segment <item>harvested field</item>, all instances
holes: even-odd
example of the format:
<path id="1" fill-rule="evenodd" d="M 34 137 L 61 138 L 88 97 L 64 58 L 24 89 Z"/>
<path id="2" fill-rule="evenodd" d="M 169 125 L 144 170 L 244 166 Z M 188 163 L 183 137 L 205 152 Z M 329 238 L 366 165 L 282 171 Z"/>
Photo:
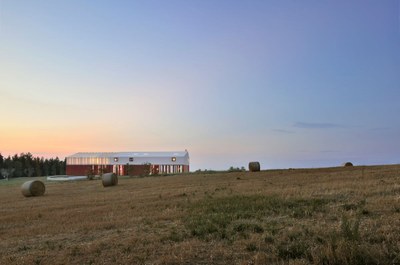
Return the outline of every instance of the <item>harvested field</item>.
<path id="1" fill-rule="evenodd" d="M 140 178 L 121 177 L 117 186 L 104 189 L 100 180 L 69 182 L 46 182 L 46 192 L 45 196 L 24 198 L 20 193 L 20 184 L 28 179 L 20 179 L 0 182 L 0 251 L 0 264 L 345 264 L 400 264 L 400 171 L 400 164 L 391 166 L 345 167 L 318 169 L 297 169 L 205 174 L 194 174 Z"/>

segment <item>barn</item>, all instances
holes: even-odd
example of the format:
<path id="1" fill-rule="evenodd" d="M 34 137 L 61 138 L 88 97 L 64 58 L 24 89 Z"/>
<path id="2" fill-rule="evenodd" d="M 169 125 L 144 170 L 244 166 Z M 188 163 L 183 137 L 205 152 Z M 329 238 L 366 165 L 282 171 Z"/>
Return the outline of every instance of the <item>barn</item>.
<path id="1" fill-rule="evenodd" d="M 180 173 L 189 172 L 189 154 L 187 150 L 183 151 L 171 152 L 81 152 L 66 157 L 66 175 L 79 176 L 85 175 L 90 171 L 96 174 L 112 172 L 118 175 L 136 175 L 151 174 L 149 175 Z"/>

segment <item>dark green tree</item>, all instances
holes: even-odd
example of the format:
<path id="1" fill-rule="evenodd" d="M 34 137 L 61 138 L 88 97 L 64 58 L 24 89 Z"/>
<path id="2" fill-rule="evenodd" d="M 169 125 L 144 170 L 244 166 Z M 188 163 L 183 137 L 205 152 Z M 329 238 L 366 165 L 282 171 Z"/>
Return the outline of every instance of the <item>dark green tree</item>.
<path id="1" fill-rule="evenodd" d="M 48 176 L 50 171 L 50 169 L 49 160 L 47 159 L 42 158 L 41 160 L 42 162 L 42 173 L 44 176 Z"/>
<path id="2" fill-rule="evenodd" d="M 37 158 L 34 158 L 34 169 L 35 171 L 34 176 L 42 176 L 42 170 L 41 161 L 39 157 L 35 157 Z"/>
<path id="3" fill-rule="evenodd" d="M 22 177 L 24 175 L 23 168 L 23 164 L 18 160 L 12 162 L 12 167 L 15 171 L 14 172 L 14 177 Z"/>
<path id="4" fill-rule="evenodd" d="M 50 172 L 48 173 L 51 175 L 57 175 L 57 168 L 56 161 L 52 158 L 51 158 L 48 160 Z"/>
<path id="5" fill-rule="evenodd" d="M 0 152 L 0 169 L 3 172 L 7 172 L 8 177 L 22 177 L 43 176 L 65 174 L 66 160 L 60 160 L 59 157 L 46 159 L 33 156 L 30 152 L 17 154 L 13 156 L 8 156 L 6 159 Z"/>
<path id="6" fill-rule="evenodd" d="M 56 171 L 55 175 L 59 175 L 61 174 L 60 171 L 61 165 L 60 161 L 58 157 L 56 157 L 53 161 L 53 162 L 55 169 L 55 173 Z"/>
<path id="7" fill-rule="evenodd" d="M 34 169 L 33 162 L 33 158 L 32 154 L 28 152 L 28 153 L 25 154 L 23 153 L 20 154 L 19 160 L 22 164 L 24 176 L 29 177 L 34 176 L 35 171 Z"/>
<path id="8" fill-rule="evenodd" d="M 63 160 L 65 161 L 60 161 L 60 175 L 65 175 L 66 173 L 66 159 Z"/>

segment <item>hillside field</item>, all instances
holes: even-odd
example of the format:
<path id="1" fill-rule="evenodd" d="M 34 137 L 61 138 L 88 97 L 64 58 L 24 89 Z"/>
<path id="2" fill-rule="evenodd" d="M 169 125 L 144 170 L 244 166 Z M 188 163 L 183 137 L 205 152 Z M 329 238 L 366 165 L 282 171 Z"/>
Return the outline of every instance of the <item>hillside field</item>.
<path id="1" fill-rule="evenodd" d="M 49 182 L 42 178 L 46 186 L 45 196 L 24 198 L 19 188 L 26 179 L 13 179 L 9 181 L 0 181 L 0 264 L 326 264 L 400 264 L 400 165 L 306 169 L 269 170 L 258 172 L 225 172 L 210 174 L 199 173 L 139 178 L 120 177 L 118 186 L 104 188 L 99 180 L 67 182 Z"/>

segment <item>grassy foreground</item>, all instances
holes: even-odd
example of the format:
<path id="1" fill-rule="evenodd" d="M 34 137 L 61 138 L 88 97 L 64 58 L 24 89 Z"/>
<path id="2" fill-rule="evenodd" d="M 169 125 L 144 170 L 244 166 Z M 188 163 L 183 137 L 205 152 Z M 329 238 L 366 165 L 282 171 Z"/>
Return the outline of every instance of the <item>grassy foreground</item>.
<path id="1" fill-rule="evenodd" d="M 99 180 L 58 183 L 46 182 L 46 196 L 25 198 L 19 190 L 23 179 L 0 183 L 0 264 L 329 264 L 400 264 L 400 165 L 383 166 L 315 169 L 273 170 L 254 173 L 242 172 L 207 174 L 192 174 L 163 177 L 135 178 L 120 178 L 118 186 L 103 188 Z"/>

